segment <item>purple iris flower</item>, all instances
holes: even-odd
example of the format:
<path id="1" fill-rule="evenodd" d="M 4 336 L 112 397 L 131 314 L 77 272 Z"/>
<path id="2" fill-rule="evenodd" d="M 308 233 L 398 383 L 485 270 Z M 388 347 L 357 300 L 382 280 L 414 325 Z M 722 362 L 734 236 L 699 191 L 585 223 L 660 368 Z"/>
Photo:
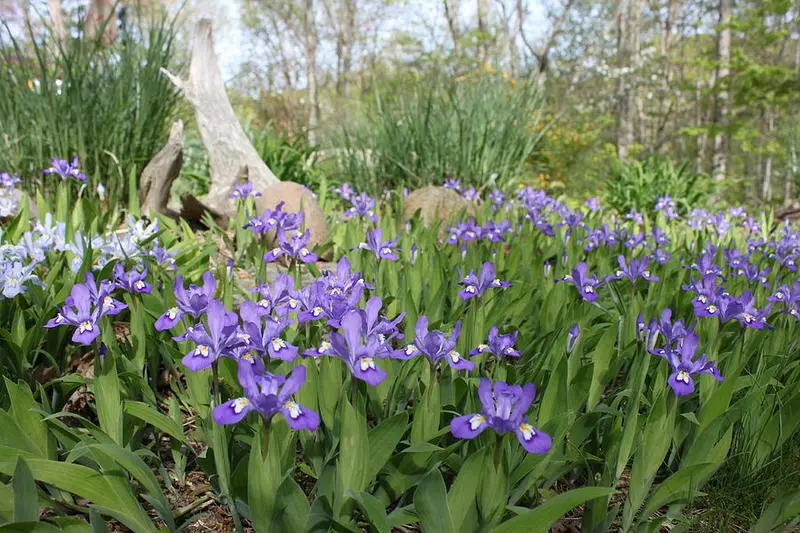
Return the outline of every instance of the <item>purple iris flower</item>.
<path id="1" fill-rule="evenodd" d="M 625 239 L 624 243 L 625 247 L 629 249 L 633 249 L 639 246 L 648 246 L 646 242 L 646 235 L 643 231 L 638 233 L 632 233 Z"/>
<path id="2" fill-rule="evenodd" d="M 185 336 L 197 346 L 182 358 L 182 362 L 188 369 L 194 372 L 205 369 L 209 369 L 216 360 L 223 356 L 234 357 L 235 349 L 244 344 L 244 340 L 239 334 L 238 317 L 235 313 L 227 311 L 221 301 L 211 299 L 206 308 L 207 326 L 199 324 L 189 329 Z"/>
<path id="3" fill-rule="evenodd" d="M 683 267 L 699 272 L 701 276 L 722 276 L 722 272 L 720 266 L 715 263 L 714 264 L 713 255 L 709 253 L 701 253 L 699 261 L 694 263 L 687 267 Z"/>
<path id="4" fill-rule="evenodd" d="M 244 199 L 249 197 L 253 197 L 253 198 L 262 196 L 262 192 L 253 192 L 253 183 L 249 181 L 239 183 L 235 184 L 232 191 L 228 196 L 229 198 L 234 199 Z"/>
<path id="5" fill-rule="evenodd" d="M 174 268 L 175 264 L 174 253 L 170 252 L 166 247 L 160 245 L 160 244 L 157 240 L 153 242 L 151 250 L 146 253 L 155 259 L 155 261 L 162 265 L 165 265 L 169 268 Z"/>
<path id="6" fill-rule="evenodd" d="M 521 357 L 520 352 L 514 347 L 519 334 L 518 330 L 511 334 L 499 334 L 499 328 L 496 326 L 492 326 L 488 334 L 488 339 L 486 344 L 480 344 L 468 354 L 472 356 L 480 354 L 489 353 L 499 358 L 506 356 L 511 357 Z"/>
<path id="7" fill-rule="evenodd" d="M 790 314 L 796 318 L 800 319 L 800 280 L 797 280 L 792 287 L 785 285 L 780 286 L 774 291 L 772 295 L 767 298 L 768 302 L 783 304 L 784 309 L 779 312 Z"/>
<path id="8" fill-rule="evenodd" d="M 743 310 L 742 304 L 738 299 L 723 291 L 719 293 L 717 297 L 707 303 L 701 308 L 695 307 L 695 312 L 698 317 L 708 317 L 713 316 L 718 317 L 721 322 L 726 322 L 732 319 L 737 319 L 739 315 Z M 703 295 L 699 295 L 697 299 L 701 299 Z"/>
<path id="9" fill-rule="evenodd" d="M 27 291 L 28 286 L 27 282 L 39 285 L 43 285 L 36 274 L 32 273 L 38 264 L 33 261 L 27 265 L 23 265 L 22 261 L 0 261 L 0 293 L 5 298 L 13 298 L 18 295 Z"/>
<path id="10" fill-rule="evenodd" d="M 505 288 L 510 287 L 510 283 L 499 279 L 495 274 L 495 266 L 492 262 L 488 261 L 483 263 L 479 278 L 473 270 L 457 284 L 464 287 L 458 294 L 464 301 L 474 297 L 482 295 L 485 291 L 491 288 Z"/>
<path id="11" fill-rule="evenodd" d="M 692 301 L 696 316 L 713 316 L 717 309 L 715 303 L 722 293 L 723 289 L 717 285 L 717 276 L 714 274 L 708 274 L 699 279 L 692 279 L 688 285 L 681 286 L 683 290 L 692 291 L 698 295 Z M 706 310 L 707 306 L 711 309 Z"/>
<path id="12" fill-rule="evenodd" d="M 641 225 L 645 222 L 642 214 L 638 212 L 632 207 L 625 216 L 625 218 L 634 222 L 634 224 Z"/>
<path id="13" fill-rule="evenodd" d="M 294 278 L 288 274 L 282 273 L 277 276 L 271 284 L 261 284 L 252 290 L 258 293 L 260 297 L 257 303 L 263 309 L 269 310 L 274 309 L 279 316 L 284 316 L 299 309 L 301 303 L 299 293 L 294 288 Z"/>
<path id="14" fill-rule="evenodd" d="M 583 242 L 584 244 L 584 251 L 589 252 L 594 250 L 598 248 L 605 243 L 604 236 L 602 230 L 598 229 L 592 229 L 586 236 Z"/>
<path id="15" fill-rule="evenodd" d="M 662 248 L 657 248 L 652 255 L 653 260 L 657 262 L 662 265 L 666 265 L 671 259 L 671 255 L 666 249 Z"/>
<path id="16" fill-rule="evenodd" d="M 735 248 L 727 249 L 724 251 L 724 255 L 729 267 L 734 271 L 744 268 L 745 265 L 749 263 L 746 256 L 739 250 Z"/>
<path id="17" fill-rule="evenodd" d="M 305 287 L 300 294 L 301 310 L 297 316 L 297 320 L 301 323 L 318 320 L 326 320 L 328 325 L 335 328 L 340 327 L 342 318 L 346 313 L 354 308 L 360 300 L 364 289 L 364 285 L 358 285 L 348 292 L 342 292 L 334 286 L 330 293 L 324 284 L 318 281 Z"/>
<path id="18" fill-rule="evenodd" d="M 495 188 L 489 193 L 488 197 L 491 202 L 491 211 L 495 212 L 506 203 L 506 196 L 500 189 Z"/>
<path id="19" fill-rule="evenodd" d="M 51 161 L 52 165 L 50 168 L 43 170 L 43 174 L 56 174 L 60 176 L 62 180 L 66 180 L 72 177 L 85 182 L 87 180 L 87 176 L 79 170 L 79 160 L 76 156 L 70 164 L 67 160 L 59 159 L 55 157 Z"/>
<path id="20" fill-rule="evenodd" d="M 727 213 L 729 217 L 733 219 L 740 218 L 745 218 L 747 215 L 745 208 L 741 206 L 730 207 Z"/>
<path id="21" fill-rule="evenodd" d="M 459 242 L 469 242 L 474 241 L 480 238 L 483 230 L 474 217 L 470 217 L 467 221 L 460 221 L 454 226 L 448 229 L 449 236 L 447 242 L 450 244 L 456 244 Z"/>
<path id="22" fill-rule="evenodd" d="M 380 314 L 383 303 L 381 297 L 373 296 L 366 304 L 364 310 L 351 306 L 344 312 L 359 312 L 362 318 L 362 334 L 363 338 L 377 337 L 378 341 L 377 348 L 374 355 L 381 358 L 388 357 L 402 358 L 402 351 L 394 350 L 389 341 L 395 338 L 402 339 L 403 335 L 397 326 L 406 314 L 401 312 L 394 320 L 390 320 Z M 310 356 L 332 355 L 332 344 L 325 340 L 318 348 L 313 348 L 305 351 L 303 355 Z"/>
<path id="23" fill-rule="evenodd" d="M 122 263 L 116 263 L 113 273 L 115 282 L 118 287 L 130 293 L 144 293 L 148 294 L 152 291 L 152 286 L 146 282 L 148 271 L 146 266 L 142 272 L 140 272 L 134 268 L 126 272 Z"/>
<path id="24" fill-rule="evenodd" d="M 711 226 L 714 222 L 712 215 L 706 210 L 698 208 L 694 208 L 688 215 L 688 223 L 690 228 L 697 230 L 702 229 L 705 227 Z"/>
<path id="25" fill-rule="evenodd" d="M 240 363 L 238 376 L 245 393 L 244 397 L 231 399 L 213 409 L 213 418 L 217 423 L 222 425 L 239 423 L 252 411 L 258 412 L 264 420 L 269 421 L 277 414 L 281 414 L 292 429 L 316 431 L 320 422 L 319 414 L 295 402 L 293 396 L 306 381 L 306 368 L 302 366 L 295 366 L 288 378 L 270 373 L 257 373 L 251 365 Z"/>
<path id="26" fill-rule="evenodd" d="M 676 203 L 669 194 L 667 194 L 658 198 L 654 208 L 657 211 L 663 212 L 666 218 L 671 219 L 678 218 L 678 214 L 676 208 Z"/>
<path id="27" fill-rule="evenodd" d="M 328 294 L 335 296 L 346 297 L 357 290 L 361 291 L 365 288 L 372 290 L 374 287 L 366 282 L 362 273 L 352 271 L 351 264 L 348 257 L 344 256 L 337 262 L 337 268 L 335 272 L 328 270 L 324 271 L 322 276 L 318 280 Z"/>
<path id="28" fill-rule="evenodd" d="M 462 185 L 460 179 L 450 178 L 446 178 L 444 181 L 444 188 L 453 190 L 457 192 L 461 192 Z"/>
<path id="29" fill-rule="evenodd" d="M 653 318 L 648 326 L 644 326 L 644 320 L 641 316 L 637 321 L 637 332 L 641 336 L 646 332 L 647 334 L 646 343 L 648 351 L 654 355 L 664 356 L 669 351 L 674 350 L 687 335 L 693 331 L 694 324 L 685 327 L 683 319 L 679 319 L 672 323 L 672 311 L 669 307 L 663 310 L 659 319 Z M 663 348 L 655 348 L 659 335 L 663 336 L 665 344 Z"/>
<path id="30" fill-rule="evenodd" d="M 412 264 L 415 264 L 419 251 L 417 246 L 415 242 L 411 247 L 410 250 L 409 259 Z"/>
<path id="31" fill-rule="evenodd" d="M 767 288 L 771 286 L 768 280 L 772 268 L 768 266 L 761 270 L 755 265 L 749 262 L 745 262 L 743 266 L 736 271 L 731 273 L 735 276 L 745 277 L 750 283 L 758 283 Z"/>
<path id="32" fill-rule="evenodd" d="M 748 231 L 750 235 L 759 235 L 761 230 L 760 223 L 756 221 L 753 217 L 748 217 L 742 222 L 742 226 Z"/>
<path id="33" fill-rule="evenodd" d="M 601 206 L 598 198 L 596 197 L 589 197 L 585 203 L 586 207 L 592 212 L 596 212 L 601 210 Z"/>
<path id="34" fill-rule="evenodd" d="M 332 189 L 332 193 L 333 192 L 339 195 L 342 199 L 349 200 L 355 195 L 355 191 L 349 182 L 344 182 L 339 186 Z"/>
<path id="35" fill-rule="evenodd" d="M 569 330 L 567 336 L 567 340 L 566 349 L 568 354 L 572 353 L 573 350 L 580 336 L 581 331 L 578 323 L 574 323 Z"/>
<path id="36" fill-rule="evenodd" d="M 346 219 L 350 218 L 354 216 L 361 217 L 366 217 L 373 222 L 377 222 L 378 218 L 374 211 L 376 201 L 365 193 L 361 193 L 348 199 L 351 201 L 352 206 L 346 210 L 343 216 Z"/>
<path id="37" fill-rule="evenodd" d="M 668 246 L 670 242 L 668 235 L 659 227 L 655 226 L 652 232 L 652 236 L 654 241 L 657 246 Z"/>
<path id="38" fill-rule="evenodd" d="M 781 263 L 784 267 L 793 272 L 797 272 L 797 266 L 796 255 L 792 253 L 785 256 L 781 259 Z"/>
<path id="39" fill-rule="evenodd" d="M 608 227 L 608 225 L 603 225 L 602 230 L 604 233 L 604 237 L 606 244 L 610 247 L 616 246 L 625 239 L 626 231 L 624 228 L 613 229 Z"/>
<path id="40" fill-rule="evenodd" d="M 397 249 L 397 238 L 390 240 L 384 241 L 381 227 L 367 232 L 367 242 L 363 242 L 353 249 L 360 249 L 372 251 L 378 259 L 385 259 L 393 261 L 398 260 Z"/>
<path id="41" fill-rule="evenodd" d="M 660 356 L 666 358 L 673 370 L 667 381 L 677 396 L 684 396 L 690 394 L 695 390 L 693 375 L 700 374 L 709 374 L 719 381 L 724 380 L 715 363 L 707 360 L 707 355 L 702 355 L 698 360 L 693 360 L 698 346 L 699 339 L 695 333 L 689 333 L 682 340 L 677 350 L 669 349 Z"/>
<path id="42" fill-rule="evenodd" d="M 248 347 L 254 350 L 264 358 L 278 359 L 286 361 L 293 361 L 298 353 L 298 348 L 282 339 L 283 332 L 292 322 L 285 318 L 275 318 L 264 312 L 263 306 L 251 301 L 245 301 L 240 305 L 239 312 L 243 322 L 240 338 L 246 342 Z"/>
<path id="43" fill-rule="evenodd" d="M 555 236 L 555 232 L 553 227 L 544 216 L 541 216 L 537 208 L 533 208 L 528 210 L 528 212 L 525 218 L 531 221 L 535 227 L 545 235 L 551 237 Z"/>
<path id="44" fill-rule="evenodd" d="M 479 192 L 472 185 L 466 189 L 463 190 L 462 195 L 464 198 L 470 201 L 479 201 L 481 200 Z"/>
<path id="45" fill-rule="evenodd" d="M 525 413 L 534 401 L 536 389 L 532 383 L 522 387 L 499 381 L 492 384 L 488 378 L 481 378 L 478 390 L 478 394 L 482 404 L 481 412 L 457 417 L 450 422 L 451 432 L 457 438 L 470 439 L 475 438 L 487 428 L 492 428 L 500 435 L 513 431 L 525 450 L 530 453 L 546 453 L 552 448 L 552 440 L 550 436 L 533 427 L 525 418 Z"/>
<path id="46" fill-rule="evenodd" d="M 606 277 L 606 280 L 616 280 L 626 278 L 635 284 L 636 280 L 640 278 L 653 282 L 658 282 L 660 278 L 651 274 L 650 270 L 648 269 L 649 257 L 637 258 L 631 258 L 628 264 L 624 255 L 618 255 L 618 263 L 619 267 L 615 274 Z"/>
<path id="47" fill-rule="evenodd" d="M 505 241 L 505 234 L 513 232 L 511 222 L 507 219 L 505 219 L 498 223 L 491 220 L 487 221 L 481 231 L 481 236 L 492 242 L 501 242 Z"/>
<path id="48" fill-rule="evenodd" d="M 720 236 L 725 236 L 728 232 L 732 226 L 731 222 L 726 216 L 724 212 L 718 211 L 713 218 L 713 222 L 712 227 L 716 232 Z"/>
<path id="49" fill-rule="evenodd" d="M 582 228 L 586 228 L 586 226 L 583 222 L 584 214 L 582 211 L 574 211 L 570 212 L 564 217 L 562 222 L 558 224 L 559 227 L 567 225 L 569 228 L 567 235 L 569 235 L 570 231 L 577 227 Z"/>
<path id="50" fill-rule="evenodd" d="M 7 189 L 15 189 L 16 185 L 22 182 L 18 174 L 11 174 L 7 172 L 0 172 L 0 187 Z"/>
<path id="51" fill-rule="evenodd" d="M 449 337 L 439 330 L 428 331 L 428 317 L 420 316 L 416 321 L 414 342 L 404 348 L 403 354 L 398 354 L 399 358 L 407 359 L 416 356 L 425 356 L 433 366 L 444 360 L 455 370 L 474 370 L 477 366 L 472 362 L 467 360 L 455 349 L 461 329 L 461 321 L 456 322 Z"/>
<path id="52" fill-rule="evenodd" d="M 99 323 L 100 318 L 107 315 L 116 315 L 126 309 L 127 305 L 113 298 L 111 294 L 115 287 L 113 283 L 104 280 L 98 288 L 91 273 L 87 273 L 85 283 L 72 286 L 71 294 L 65 301 L 58 314 L 44 325 L 45 328 L 51 328 L 67 324 L 76 328 L 71 341 L 89 346 L 100 334 Z"/>
<path id="53" fill-rule="evenodd" d="M 278 246 L 267 252 L 263 258 L 265 262 L 272 262 L 282 255 L 286 255 L 306 263 L 316 262 L 318 259 L 317 255 L 308 249 L 308 245 L 310 237 L 310 230 L 307 229 L 303 234 L 298 231 L 292 231 L 287 238 L 287 232 L 280 232 L 278 235 Z"/>
<path id="54" fill-rule="evenodd" d="M 574 284 L 582 298 L 586 301 L 593 302 L 597 299 L 596 289 L 601 286 L 602 281 L 598 279 L 596 275 L 588 276 L 588 265 L 584 262 L 579 262 L 576 266 L 570 273 L 559 280 L 554 280 L 557 282 L 568 282 Z"/>
<path id="55" fill-rule="evenodd" d="M 387 377 L 387 373 L 378 366 L 375 359 L 376 355 L 380 351 L 381 341 L 377 335 L 370 335 L 364 338 L 362 334 L 363 328 L 362 314 L 355 310 L 345 313 L 341 321 L 342 334 L 335 331 L 330 333 L 330 346 L 329 353 L 343 360 L 355 378 L 363 381 L 373 386 L 377 386 Z"/>
<path id="56" fill-rule="evenodd" d="M 276 205 L 274 209 L 266 209 L 261 216 L 250 217 L 248 223 L 243 226 L 244 229 L 250 228 L 253 233 L 266 233 L 273 230 L 278 234 L 298 229 L 303 225 L 305 218 L 305 213 L 301 211 L 294 213 L 282 211 L 286 202 L 282 201 Z"/>
<path id="57" fill-rule="evenodd" d="M 155 322 L 156 330 L 161 331 L 173 328 L 186 314 L 198 319 L 205 312 L 209 303 L 213 298 L 217 283 L 212 273 L 207 271 L 202 276 L 203 282 L 202 286 L 191 284 L 188 289 L 184 288 L 182 275 L 176 275 L 173 290 L 176 300 L 176 306 L 169 309 Z"/>
<path id="58" fill-rule="evenodd" d="M 792 288 L 787 285 L 780 286 L 774 291 L 772 295 L 767 298 L 767 301 L 774 303 L 785 303 L 796 299 L 800 299 L 800 280 L 797 280 Z"/>
<path id="59" fill-rule="evenodd" d="M 547 207 L 553 200 L 543 189 L 536 189 L 530 186 L 526 186 L 517 192 L 517 198 L 527 209 Z"/>
<path id="60" fill-rule="evenodd" d="M 401 339 L 405 336 L 399 331 L 398 324 L 405 318 L 405 313 L 400 313 L 395 319 L 390 320 L 380 314 L 383 303 L 381 297 L 373 296 L 367 302 L 363 310 L 355 308 L 362 316 L 362 335 L 366 338 L 377 336 L 379 343 L 375 356 L 384 357 L 405 358 L 402 350 L 394 350 L 389 342 L 394 338 Z"/>
<path id="61" fill-rule="evenodd" d="M 737 299 L 741 309 L 739 313 L 734 317 L 743 325 L 753 329 L 765 329 L 763 328 L 773 329 L 773 326 L 769 325 L 766 320 L 771 310 L 772 305 L 770 303 L 761 309 L 756 309 L 754 305 L 755 301 L 754 297 L 751 291 L 746 291 Z"/>

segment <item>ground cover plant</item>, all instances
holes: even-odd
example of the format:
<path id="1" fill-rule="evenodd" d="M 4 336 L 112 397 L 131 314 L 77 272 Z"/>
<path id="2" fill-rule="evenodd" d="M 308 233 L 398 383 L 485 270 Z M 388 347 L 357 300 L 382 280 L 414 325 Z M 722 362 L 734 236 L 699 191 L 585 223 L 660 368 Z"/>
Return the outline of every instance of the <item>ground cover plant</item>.
<path id="1" fill-rule="evenodd" d="M 332 223 L 333 264 L 318 263 L 318 250 L 308 249 L 302 214 L 277 210 L 258 213 L 246 183 L 232 192 L 240 207 L 230 226 L 199 233 L 173 219 L 141 220 L 106 209 L 90 195 L 70 198 L 69 180 L 80 180 L 79 169 L 68 174 L 57 198 L 38 197 L 39 220 L 30 220 L 27 206 L 3 224 L 0 268 L 0 360 L 5 378 L 0 389 L 0 527 L 9 531 L 195 530 L 318 531 L 545 531 L 555 523 L 588 531 L 658 531 L 662 526 L 692 528 L 702 519 L 703 492 L 724 476 L 748 479 L 798 468 L 796 449 L 800 412 L 798 327 L 800 288 L 796 273 L 800 235 L 794 228 L 735 209 L 680 213 L 671 197 L 658 198 L 654 216 L 607 210 L 595 199 L 573 208 L 533 187 L 478 194 L 454 179 L 446 184 L 478 202 L 475 216 L 436 228 L 399 216 L 402 192 L 374 200 L 346 185 L 317 193 Z M 800 493 L 795 488 L 764 497 L 747 527 L 763 532 L 798 523 Z M 13 199 L 14 175 L 3 174 L 4 194 Z"/>

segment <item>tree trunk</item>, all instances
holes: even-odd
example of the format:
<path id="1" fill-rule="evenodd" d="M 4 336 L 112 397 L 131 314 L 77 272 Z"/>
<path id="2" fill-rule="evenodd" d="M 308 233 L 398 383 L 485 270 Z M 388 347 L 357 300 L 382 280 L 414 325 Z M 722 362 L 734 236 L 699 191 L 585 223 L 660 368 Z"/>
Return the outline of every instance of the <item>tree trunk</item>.
<path id="1" fill-rule="evenodd" d="M 517 32 L 511 28 L 510 14 L 508 20 L 507 18 L 504 24 L 504 29 L 506 36 L 507 50 L 509 61 L 509 71 L 512 78 L 516 77 L 518 70 L 518 58 L 519 56 L 517 44 Z"/>
<path id="2" fill-rule="evenodd" d="M 554 22 L 550 32 L 541 47 L 537 50 L 527 38 L 524 27 L 526 16 L 527 14 L 522 0 L 516 0 L 516 7 L 518 27 L 517 30 L 525 46 L 529 52 L 537 61 L 537 85 L 541 87 L 544 83 L 549 65 L 549 53 L 561 32 L 562 27 L 566 21 L 570 10 L 574 3 L 574 0 L 565 0 L 562 11 L 558 18 Z"/>
<path id="3" fill-rule="evenodd" d="M 717 181 L 723 181 L 727 173 L 728 137 L 725 131 L 729 113 L 729 83 L 731 52 L 731 32 L 732 0 L 719 0 L 719 25 L 717 43 L 717 55 L 718 65 L 714 83 L 719 85 L 719 89 L 716 93 L 714 119 L 715 134 L 714 138 L 712 160 L 712 178 Z"/>
<path id="4" fill-rule="evenodd" d="M 263 191 L 269 186 L 279 181 L 265 164 L 247 137 L 234 112 L 226 93 L 216 55 L 213 49 L 212 22 L 204 17 L 195 25 L 193 39 L 189 78 L 185 81 L 173 75 L 164 68 L 160 69 L 182 92 L 194 109 L 197 125 L 209 156 L 211 180 L 209 194 L 199 201 L 213 212 L 229 216 L 235 214 L 235 205 L 228 195 L 240 176 L 245 173 L 252 182 L 255 191 Z"/>
<path id="5" fill-rule="evenodd" d="M 662 153 L 666 145 L 667 138 L 670 134 L 666 130 L 674 121 L 670 120 L 670 113 L 673 101 L 670 94 L 674 70 L 671 58 L 672 47 L 675 33 L 675 26 L 677 22 L 681 6 L 681 0 L 668 0 L 667 13 L 663 28 L 660 46 L 660 54 L 663 67 L 661 85 L 661 97 L 658 102 L 660 123 L 657 129 L 657 143 L 655 148 L 658 153 Z"/>
<path id="6" fill-rule="evenodd" d="M 305 63 L 308 103 L 308 128 L 307 137 L 310 144 L 315 145 L 317 141 L 317 134 L 320 120 L 319 115 L 319 105 L 317 79 L 317 41 L 316 28 L 314 22 L 314 4 L 313 0 L 305 0 L 305 10 L 303 16 L 303 36 L 305 52 Z"/>
<path id="7" fill-rule="evenodd" d="M 444 11 L 452 41 L 453 41 L 454 52 L 457 56 L 459 52 L 460 36 L 460 24 L 459 20 L 460 4 L 460 0 L 443 0 Z"/>
<path id="8" fill-rule="evenodd" d="M 114 0 L 91 0 L 85 20 L 85 33 L 87 38 L 91 40 L 100 38 L 103 44 L 109 45 L 116 41 L 118 32 L 116 15 L 114 11 L 115 4 Z M 99 35 L 102 30 L 102 36 Z"/>
<path id="9" fill-rule="evenodd" d="M 67 35 L 61 0 L 48 0 L 48 8 L 53 34 L 54 37 L 59 44 L 63 44 L 65 42 Z"/>
<path id="10" fill-rule="evenodd" d="M 785 176 L 783 196 L 784 196 L 783 203 L 785 207 L 793 204 L 795 193 L 794 189 L 797 177 L 800 172 L 800 161 L 798 161 L 798 151 L 797 142 L 798 136 L 796 132 L 797 128 L 793 126 L 792 131 L 790 153 L 790 167 Z M 800 73 L 800 41 L 795 40 L 795 52 L 793 62 L 793 66 L 796 74 Z M 796 1 L 796 11 L 795 15 L 796 25 L 796 31 L 800 29 L 800 0 Z M 795 118 L 799 113 L 795 108 Z"/>
<path id="11" fill-rule="evenodd" d="M 772 201 L 772 181 L 773 159 L 771 151 L 767 151 L 765 161 L 763 179 L 761 189 L 761 199 L 768 203 Z M 774 134 L 774 114 L 769 108 L 766 112 L 767 124 L 767 140 L 765 144 L 769 147 L 771 138 Z"/>
<path id="12" fill-rule="evenodd" d="M 356 12 L 357 8 L 355 0 L 345 0 L 344 4 L 345 6 L 344 18 L 342 30 L 342 68 L 340 74 L 342 78 L 341 83 L 341 95 L 345 97 L 349 96 L 349 79 L 352 70 L 353 56 L 353 50 L 355 42 L 356 30 Z"/>
<path id="13" fill-rule="evenodd" d="M 783 205 L 788 206 L 792 205 L 794 198 L 794 186 L 796 178 L 798 174 L 800 163 L 798 160 L 798 153 L 796 140 L 793 138 L 790 148 L 790 166 L 785 176 L 783 195 Z"/>
<path id="14" fill-rule="evenodd" d="M 142 213 L 152 216 L 152 213 L 164 214 L 176 218 L 178 214 L 167 207 L 170 197 L 172 185 L 179 174 L 182 166 L 183 140 L 183 121 L 177 120 L 172 126 L 167 144 L 149 162 L 142 172 L 140 179 L 139 191 L 140 209 Z"/>
<path id="15" fill-rule="evenodd" d="M 635 75 L 630 72 L 626 74 L 622 74 L 619 78 L 617 91 L 619 107 L 617 126 L 617 150 L 619 159 L 623 160 L 627 159 L 629 151 L 635 140 L 636 99 L 636 82 Z M 639 0 L 626 0 L 620 5 L 619 12 L 618 37 L 618 67 L 622 69 L 632 69 L 635 64 L 640 46 L 640 22 L 641 12 Z"/>
<path id="16" fill-rule="evenodd" d="M 489 0 L 477 0 L 477 20 L 479 35 L 480 33 L 479 42 L 480 60 L 482 64 L 488 63 L 489 53 L 489 23 L 488 19 L 489 15 Z"/>

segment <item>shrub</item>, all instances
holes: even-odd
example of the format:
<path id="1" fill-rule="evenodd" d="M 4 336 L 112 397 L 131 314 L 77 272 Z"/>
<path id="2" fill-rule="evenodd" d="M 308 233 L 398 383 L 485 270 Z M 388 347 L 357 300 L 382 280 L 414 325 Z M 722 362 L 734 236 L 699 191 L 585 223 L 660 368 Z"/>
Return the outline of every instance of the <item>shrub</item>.
<path id="1" fill-rule="evenodd" d="M 305 137 L 299 135 L 294 136 L 278 133 L 272 129 L 268 128 L 249 133 L 254 146 L 262 159 L 277 177 L 282 181 L 293 181 L 310 187 L 318 183 L 320 174 L 315 168 L 317 157 L 317 147 L 309 145 Z"/>
<path id="2" fill-rule="evenodd" d="M 122 170 L 134 166 L 140 170 L 165 142 L 170 121 L 178 103 L 178 94 L 168 79 L 159 72 L 160 67 L 170 65 L 174 55 L 175 20 L 162 19 L 151 23 L 128 24 L 117 45 L 106 47 L 79 34 L 59 46 L 34 40 L 22 42 L 14 37 L 7 26 L 0 28 L 0 61 L 4 66 L 0 71 L 0 123 L 3 127 L 0 142 L 0 169 L 20 172 L 29 191 L 39 183 L 46 192 L 53 192 L 55 179 L 43 178 L 40 169 L 48 167 L 51 156 L 71 159 L 78 155 L 91 188 L 102 182 L 110 198 L 125 199 L 127 190 Z"/>
<path id="3" fill-rule="evenodd" d="M 350 181 L 360 190 L 376 193 L 388 188 L 403 187 L 415 188 L 431 184 L 440 184 L 446 178 L 460 179 L 462 183 L 480 188 L 499 184 L 506 186 L 517 182 L 529 165 L 529 160 L 535 155 L 542 132 L 536 129 L 542 104 L 541 93 L 533 79 L 509 80 L 500 76 L 479 76 L 452 79 L 434 76 L 405 90 L 379 91 L 366 119 L 354 125 L 345 125 L 342 131 L 341 171 L 345 180 Z"/>
<path id="4" fill-rule="evenodd" d="M 627 213 L 631 208 L 641 212 L 652 212 L 657 199 L 668 194 L 675 200 L 679 213 L 685 213 L 694 207 L 702 207 L 709 199 L 713 192 L 712 182 L 707 176 L 692 172 L 686 163 L 677 166 L 669 159 L 656 156 L 650 156 L 640 161 L 636 160 L 624 162 L 618 160 L 613 163 L 610 175 L 604 184 L 605 204 L 621 213 Z"/>

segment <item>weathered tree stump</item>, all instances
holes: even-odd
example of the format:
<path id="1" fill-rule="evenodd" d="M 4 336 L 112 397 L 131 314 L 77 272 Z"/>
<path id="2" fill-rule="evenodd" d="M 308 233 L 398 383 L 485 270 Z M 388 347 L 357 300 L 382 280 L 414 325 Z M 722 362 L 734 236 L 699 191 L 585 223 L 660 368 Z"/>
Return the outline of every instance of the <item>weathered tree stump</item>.
<path id="1" fill-rule="evenodd" d="M 181 90 L 193 108 L 201 137 L 209 155 L 211 183 L 208 195 L 194 199 L 210 212 L 229 217 L 234 216 L 236 209 L 235 204 L 228 196 L 244 167 L 255 191 L 263 191 L 279 181 L 263 161 L 247 137 L 234 112 L 226 93 L 216 55 L 213 50 L 212 22 L 205 17 L 195 25 L 189 77 L 184 81 L 163 68 L 162 72 Z"/>
<path id="2" fill-rule="evenodd" d="M 183 121 L 176 120 L 171 127 L 168 143 L 151 160 L 144 169 L 140 178 L 139 198 L 141 212 L 147 215 L 162 214 L 175 218 L 179 215 L 168 207 L 172 184 L 179 175 L 183 160 Z"/>

